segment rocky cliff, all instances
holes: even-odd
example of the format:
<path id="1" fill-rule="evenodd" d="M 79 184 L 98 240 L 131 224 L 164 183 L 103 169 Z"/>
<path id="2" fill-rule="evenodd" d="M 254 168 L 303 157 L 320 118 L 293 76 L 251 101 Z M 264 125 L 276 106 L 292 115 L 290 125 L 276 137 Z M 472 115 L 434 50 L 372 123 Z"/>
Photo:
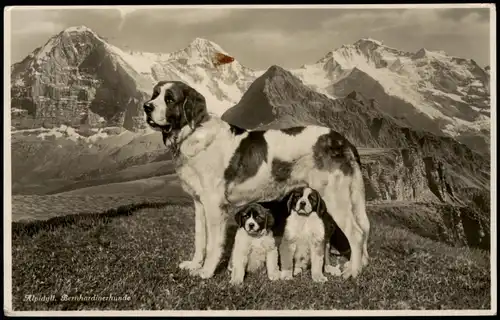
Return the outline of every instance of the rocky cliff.
<path id="1" fill-rule="evenodd" d="M 14 126 L 23 127 L 56 126 L 63 124 L 78 126 L 82 124 L 110 126 L 122 126 L 130 130 L 142 126 L 140 106 L 149 93 L 151 82 L 141 76 L 132 69 L 110 49 L 109 45 L 91 30 L 84 27 L 67 29 L 50 39 L 46 45 L 36 50 L 28 57 L 13 66 L 11 84 L 12 108 L 26 110 L 28 114 L 13 121 Z"/>
<path id="2" fill-rule="evenodd" d="M 222 118 L 226 121 L 242 127 L 254 129 L 283 128 L 312 124 L 325 125 L 342 133 L 357 146 L 363 148 L 361 152 L 368 200 L 434 200 L 440 202 L 463 203 L 462 194 L 471 188 L 485 192 L 489 191 L 489 163 L 484 157 L 453 139 L 411 129 L 378 108 L 373 100 L 365 99 L 362 94 L 353 92 L 341 99 L 332 99 L 305 86 L 302 81 L 289 72 L 277 66 L 272 66 L 260 77 L 254 81 L 239 103 L 223 114 Z"/>
<path id="3" fill-rule="evenodd" d="M 126 52 L 108 43 L 100 36 L 88 28 L 82 26 L 69 28 L 52 37 L 45 45 L 37 49 L 22 61 L 13 65 L 11 71 L 11 105 L 13 126 L 18 129 L 58 126 L 62 124 L 78 127 L 83 124 L 93 127 L 120 126 L 132 131 L 146 127 L 142 118 L 142 104 L 150 96 L 153 85 L 158 81 L 167 79 L 185 81 L 194 87 L 205 96 L 211 112 L 220 114 L 239 100 L 241 96 L 255 77 L 255 72 L 234 61 L 228 65 L 214 66 L 212 60 L 214 53 L 226 53 L 221 47 L 205 39 L 197 38 L 185 48 L 176 52 L 159 54 L 139 52 Z"/>

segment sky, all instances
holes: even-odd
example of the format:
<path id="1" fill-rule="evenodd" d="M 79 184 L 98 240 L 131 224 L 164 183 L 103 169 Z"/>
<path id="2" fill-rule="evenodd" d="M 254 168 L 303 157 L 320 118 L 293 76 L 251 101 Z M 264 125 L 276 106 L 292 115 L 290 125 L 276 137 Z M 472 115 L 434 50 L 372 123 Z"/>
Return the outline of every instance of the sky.
<path id="1" fill-rule="evenodd" d="M 323 57 L 327 52 L 346 44 L 353 43 L 362 38 L 372 38 L 382 41 L 385 45 L 412 52 L 425 48 L 429 50 L 442 50 L 453 56 L 473 59 L 483 67 L 490 64 L 490 8 L 402 9 L 369 9 L 360 5 L 358 9 L 332 8 L 271 9 L 267 8 L 250 9 L 246 8 L 161 8 L 128 7 L 68 9 L 11 8 L 11 55 L 13 63 L 21 60 L 36 48 L 43 45 L 50 37 L 71 26 L 85 25 L 107 39 L 111 43 L 123 49 L 151 52 L 171 52 L 184 48 L 197 37 L 208 39 L 218 44 L 242 64 L 255 70 L 263 70 L 274 64 L 287 68 L 296 68 L 308 63 L 313 63 Z"/>

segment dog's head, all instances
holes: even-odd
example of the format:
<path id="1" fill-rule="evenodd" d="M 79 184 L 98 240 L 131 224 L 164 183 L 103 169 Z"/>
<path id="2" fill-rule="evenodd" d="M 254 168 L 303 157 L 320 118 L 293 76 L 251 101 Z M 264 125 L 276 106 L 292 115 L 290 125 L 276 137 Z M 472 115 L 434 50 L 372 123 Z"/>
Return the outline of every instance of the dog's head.
<path id="1" fill-rule="evenodd" d="M 155 85 L 151 99 L 144 103 L 145 121 L 154 129 L 162 132 L 165 144 L 168 138 L 174 134 L 180 132 L 183 127 L 187 125 L 194 128 L 204 121 L 208 115 L 204 96 L 188 85 L 179 81 L 161 81 Z"/>
<path id="2" fill-rule="evenodd" d="M 287 203 L 289 213 L 292 210 L 303 216 L 309 216 L 312 212 L 316 212 L 319 215 L 326 210 L 325 204 L 319 193 L 315 190 L 311 188 L 307 187 L 295 188 L 290 194 Z"/>
<path id="3" fill-rule="evenodd" d="M 244 228 L 247 233 L 254 236 L 262 235 L 274 225 L 274 220 L 273 216 L 269 210 L 265 208 L 261 205 L 257 203 L 253 203 L 236 212 L 235 219 L 238 224 L 238 226 Z"/>

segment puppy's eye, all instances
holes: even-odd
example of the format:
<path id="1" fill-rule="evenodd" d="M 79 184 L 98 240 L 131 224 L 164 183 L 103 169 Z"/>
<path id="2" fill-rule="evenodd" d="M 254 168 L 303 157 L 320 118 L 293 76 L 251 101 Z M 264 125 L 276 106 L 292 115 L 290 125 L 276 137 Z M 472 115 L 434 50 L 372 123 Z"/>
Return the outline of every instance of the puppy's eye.
<path id="1" fill-rule="evenodd" d="M 317 199 L 317 195 L 315 193 L 311 193 L 313 194 L 310 194 L 310 198 L 312 201 L 316 201 Z"/>

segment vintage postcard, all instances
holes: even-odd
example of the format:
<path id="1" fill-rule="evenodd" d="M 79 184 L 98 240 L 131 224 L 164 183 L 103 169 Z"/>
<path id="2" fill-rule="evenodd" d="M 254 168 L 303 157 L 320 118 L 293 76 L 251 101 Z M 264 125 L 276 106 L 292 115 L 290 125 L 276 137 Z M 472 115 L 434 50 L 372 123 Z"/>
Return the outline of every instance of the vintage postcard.
<path id="1" fill-rule="evenodd" d="M 496 216 L 496 12 L 493 4 L 449 4 L 445 5 L 101 6 L 7 7 L 4 11 L 4 177 L 4 313 L 11 315 L 365 315 L 481 315 L 497 313 Z"/>

